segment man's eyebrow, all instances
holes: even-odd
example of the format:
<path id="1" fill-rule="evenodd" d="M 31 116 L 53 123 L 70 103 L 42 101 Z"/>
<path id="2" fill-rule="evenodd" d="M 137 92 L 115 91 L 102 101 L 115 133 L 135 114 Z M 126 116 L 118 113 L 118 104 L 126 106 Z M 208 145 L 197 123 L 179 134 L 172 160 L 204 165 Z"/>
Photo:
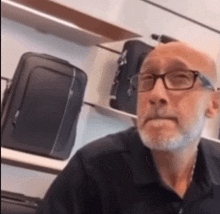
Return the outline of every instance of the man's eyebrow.
<path id="1" fill-rule="evenodd" d="M 176 59 L 174 60 L 170 63 L 168 64 L 167 68 L 168 70 L 183 69 L 189 69 L 187 65 L 183 62 L 179 60 Z"/>
<path id="2" fill-rule="evenodd" d="M 149 60 L 148 62 L 148 60 L 142 64 L 141 69 L 141 70 L 145 71 L 148 70 L 149 71 L 158 70 L 158 63 L 155 62 L 155 60 Z"/>

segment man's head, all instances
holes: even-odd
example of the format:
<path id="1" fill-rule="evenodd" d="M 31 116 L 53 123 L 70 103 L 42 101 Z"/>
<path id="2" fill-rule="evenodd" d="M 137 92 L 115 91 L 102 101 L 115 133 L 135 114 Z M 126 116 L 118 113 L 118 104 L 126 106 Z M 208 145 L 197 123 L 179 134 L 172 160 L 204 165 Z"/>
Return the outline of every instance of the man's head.
<path id="1" fill-rule="evenodd" d="M 139 82 L 138 103 L 137 107 L 138 121 L 138 129 L 143 142 L 148 147 L 157 150 L 177 150 L 186 148 L 194 143 L 198 142 L 205 124 L 206 118 L 213 118 L 218 114 L 219 108 L 219 93 L 210 88 L 217 86 L 217 77 L 216 66 L 213 60 L 205 54 L 181 42 L 171 42 L 157 47 L 145 58 L 140 69 Z M 162 74 L 166 74 L 157 79 L 155 77 Z"/>

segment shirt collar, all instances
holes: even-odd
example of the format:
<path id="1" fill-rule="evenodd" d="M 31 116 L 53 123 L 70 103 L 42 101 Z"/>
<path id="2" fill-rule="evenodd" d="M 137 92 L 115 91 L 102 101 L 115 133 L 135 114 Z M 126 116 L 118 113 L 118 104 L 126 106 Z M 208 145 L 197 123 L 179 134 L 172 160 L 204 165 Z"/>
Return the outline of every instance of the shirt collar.
<path id="1" fill-rule="evenodd" d="M 128 137 L 128 143 L 126 146 L 128 151 L 132 157 L 128 158 L 125 154 L 125 157 L 129 163 L 132 171 L 134 183 L 137 185 L 147 185 L 153 183 L 160 183 L 160 178 L 155 166 L 150 149 L 143 145 L 136 128 L 133 128 Z M 220 144 L 206 139 L 201 138 L 200 143 L 199 142 L 198 157 L 201 161 L 197 161 L 197 164 L 195 173 L 200 182 L 202 177 L 203 182 L 208 184 L 210 181 L 214 184 L 220 186 Z"/>
<path id="2" fill-rule="evenodd" d="M 147 185 L 155 182 L 159 183 L 160 181 L 159 175 L 154 164 L 152 156 L 150 150 L 145 146 L 143 144 L 139 136 L 138 132 L 136 128 L 133 128 L 132 132 L 129 133 L 128 137 L 128 141 L 126 147 L 127 152 L 124 157 L 129 164 L 132 171 L 133 179 L 135 184 L 138 185 Z"/>

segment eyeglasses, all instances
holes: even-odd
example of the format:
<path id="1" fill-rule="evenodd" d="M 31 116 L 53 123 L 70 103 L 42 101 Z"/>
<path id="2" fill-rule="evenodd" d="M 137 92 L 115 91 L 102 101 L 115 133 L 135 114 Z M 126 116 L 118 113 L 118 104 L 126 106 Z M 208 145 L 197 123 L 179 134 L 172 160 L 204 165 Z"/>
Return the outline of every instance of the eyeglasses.
<path id="1" fill-rule="evenodd" d="M 215 90 L 213 85 L 209 79 L 197 71 L 189 70 L 177 70 L 179 71 L 174 71 L 168 72 L 164 74 L 158 75 L 150 73 L 148 74 L 139 74 L 135 75 L 130 78 L 130 87 L 132 87 L 132 90 L 138 90 L 138 92 L 143 92 L 152 90 L 158 78 L 162 78 L 165 88 L 169 90 L 187 90 L 193 88 L 197 78 L 198 78 L 202 81 L 203 86 L 211 90 Z"/>

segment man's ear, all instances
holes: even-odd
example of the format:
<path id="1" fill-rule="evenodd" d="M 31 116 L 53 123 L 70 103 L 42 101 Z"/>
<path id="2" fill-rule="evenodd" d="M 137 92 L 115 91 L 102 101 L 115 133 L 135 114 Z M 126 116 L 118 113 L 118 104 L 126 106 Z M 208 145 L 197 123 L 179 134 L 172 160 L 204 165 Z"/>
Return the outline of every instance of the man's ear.
<path id="1" fill-rule="evenodd" d="M 206 111 L 206 116 L 209 118 L 213 118 L 217 115 L 219 114 L 219 106 L 220 96 L 219 91 L 214 91 L 216 92 L 212 92 L 210 101 L 208 107 Z"/>

